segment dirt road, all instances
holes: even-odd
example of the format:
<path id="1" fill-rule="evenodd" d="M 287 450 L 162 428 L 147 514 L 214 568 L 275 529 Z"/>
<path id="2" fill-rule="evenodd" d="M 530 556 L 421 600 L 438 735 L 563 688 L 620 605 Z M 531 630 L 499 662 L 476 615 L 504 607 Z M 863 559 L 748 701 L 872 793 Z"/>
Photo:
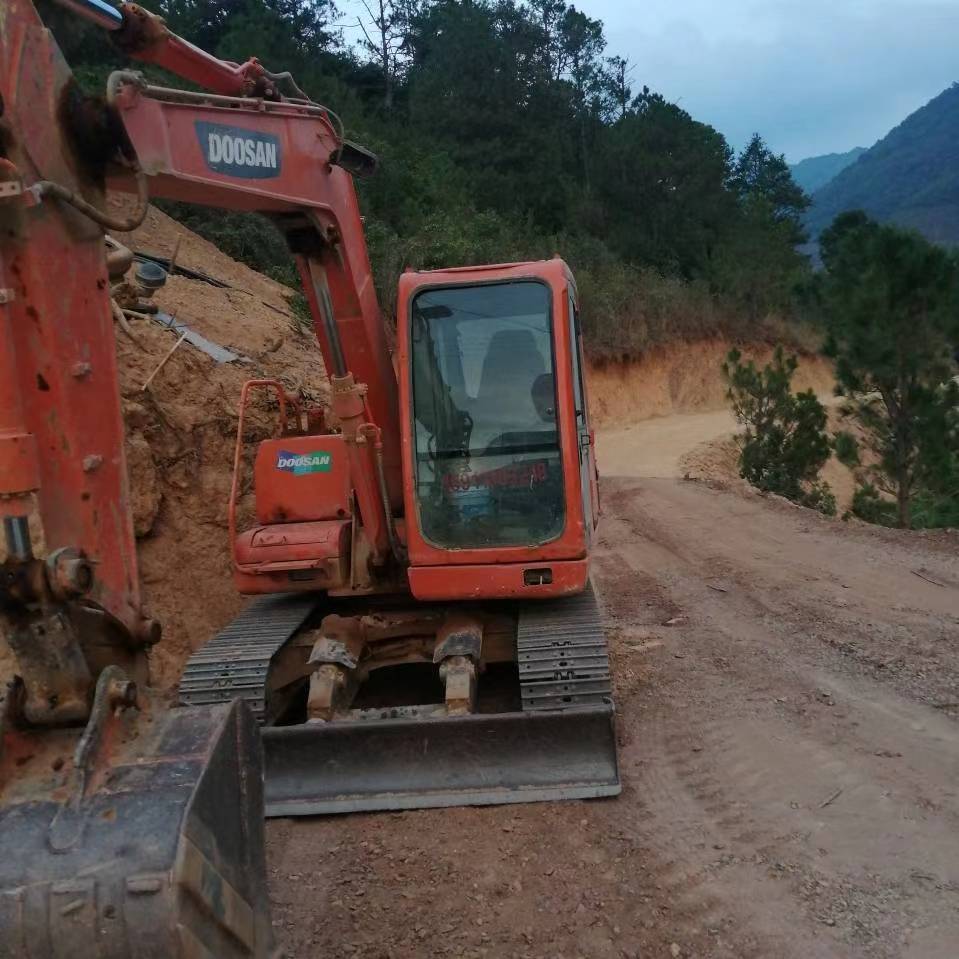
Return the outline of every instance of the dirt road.
<path id="1" fill-rule="evenodd" d="M 280 939 L 294 956 L 675 957 L 894 957 L 956 959 L 959 946 L 959 542 L 953 535 L 924 536 L 850 526 L 771 500 L 675 479 L 621 478 L 604 481 L 605 516 L 594 575 L 609 618 L 619 719 L 624 792 L 618 800 L 273 822 L 269 826 L 272 889 Z"/>
<path id="2" fill-rule="evenodd" d="M 683 457 L 695 448 L 730 435 L 738 428 L 731 410 L 720 409 L 701 412 L 649 418 L 619 429 L 600 432 L 597 442 L 597 455 L 604 475 L 618 476 L 637 475 L 648 477 L 669 477 L 681 475 Z"/>

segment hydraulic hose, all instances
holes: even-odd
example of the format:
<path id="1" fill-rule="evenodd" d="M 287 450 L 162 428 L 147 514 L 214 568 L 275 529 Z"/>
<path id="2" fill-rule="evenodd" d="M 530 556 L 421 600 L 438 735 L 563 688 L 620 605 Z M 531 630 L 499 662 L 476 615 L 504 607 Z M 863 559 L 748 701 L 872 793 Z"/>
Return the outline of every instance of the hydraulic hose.
<path id="1" fill-rule="evenodd" d="M 387 535 L 391 551 L 398 564 L 404 564 L 408 557 L 404 544 L 400 541 L 391 506 L 384 462 L 382 436 L 380 429 L 370 421 L 360 426 L 358 432 L 363 434 L 367 442 L 371 444 L 374 456 L 377 487 L 386 523 Z"/>
<path id="2" fill-rule="evenodd" d="M 38 202 L 49 196 L 68 204 L 104 228 L 118 232 L 128 232 L 137 228 L 145 219 L 148 208 L 148 190 L 146 177 L 142 170 L 137 169 L 135 174 L 137 186 L 137 207 L 130 215 L 124 218 L 112 216 L 89 203 L 70 189 L 53 181 L 41 180 L 26 189 L 34 194 Z"/>

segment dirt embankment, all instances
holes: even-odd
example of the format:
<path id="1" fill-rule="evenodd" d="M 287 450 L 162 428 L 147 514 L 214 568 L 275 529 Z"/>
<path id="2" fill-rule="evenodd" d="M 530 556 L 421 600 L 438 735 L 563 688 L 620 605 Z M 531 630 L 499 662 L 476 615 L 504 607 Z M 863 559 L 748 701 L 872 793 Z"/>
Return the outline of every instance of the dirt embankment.
<path id="1" fill-rule="evenodd" d="M 627 362 L 590 363 L 587 370 L 591 416 L 596 427 L 608 429 L 655 417 L 727 409 L 726 387 L 721 374 L 721 365 L 733 344 L 720 338 L 691 343 L 675 343 L 650 349 L 641 359 Z M 811 389 L 822 397 L 831 394 L 834 383 L 833 371 L 828 361 L 815 354 L 802 355 L 793 383 L 796 390 Z M 762 366 L 772 359 L 773 347 L 740 348 L 744 356 Z"/>
<path id="2" fill-rule="evenodd" d="M 676 344 L 650 351 L 641 361 L 589 367 L 590 407 L 598 431 L 598 456 L 601 473 L 611 476 L 638 477 L 686 477 L 739 485 L 737 433 L 739 427 L 729 407 L 720 366 L 732 345 L 722 339 L 690 344 Z M 840 420 L 833 395 L 834 375 L 830 363 L 820 355 L 803 354 L 793 382 L 794 390 L 812 389 L 830 408 L 830 431 L 849 427 Z M 855 486 L 852 473 L 832 456 L 820 475 L 835 494 L 840 514 L 850 505 Z M 773 348 L 743 349 L 743 354 L 761 366 L 772 360 Z"/>

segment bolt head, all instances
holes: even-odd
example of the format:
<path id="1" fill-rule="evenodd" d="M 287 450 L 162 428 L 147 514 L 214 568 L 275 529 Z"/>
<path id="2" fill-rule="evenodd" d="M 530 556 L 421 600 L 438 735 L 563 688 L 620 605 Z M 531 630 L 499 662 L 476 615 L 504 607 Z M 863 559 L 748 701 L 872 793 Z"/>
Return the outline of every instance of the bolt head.
<path id="1" fill-rule="evenodd" d="M 57 595 L 62 598 L 82 596 L 90 592 L 95 584 L 93 565 L 75 549 L 70 548 L 55 552 L 49 557 L 47 563 L 50 586 Z"/>
<path id="2" fill-rule="evenodd" d="M 72 590 L 80 594 L 86 593 L 92 588 L 94 580 L 92 567 L 89 562 L 81 558 L 64 561 L 61 574 L 63 582 Z"/>
<path id="3" fill-rule="evenodd" d="M 138 691 L 136 683 L 132 681 L 124 679 L 115 679 L 110 682 L 108 689 L 109 702 L 114 708 L 119 707 L 131 707 L 136 704 Z"/>

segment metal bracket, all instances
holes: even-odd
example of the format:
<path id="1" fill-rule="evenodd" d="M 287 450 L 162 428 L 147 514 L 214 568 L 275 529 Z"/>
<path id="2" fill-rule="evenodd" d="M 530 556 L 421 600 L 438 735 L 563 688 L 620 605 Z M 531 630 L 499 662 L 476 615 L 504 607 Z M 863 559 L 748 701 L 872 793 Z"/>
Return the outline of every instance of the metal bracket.
<path id="1" fill-rule="evenodd" d="M 357 661 L 344 643 L 322 636 L 315 643 L 307 662 L 314 668 L 310 678 L 307 706 L 308 722 L 326 722 L 332 720 L 336 714 L 349 709 L 358 689 Z"/>
<path id="2" fill-rule="evenodd" d="M 329 722 L 338 714 L 348 710 L 358 690 L 358 681 L 356 672 L 345 668 L 337 664 L 323 663 L 310 677 L 307 705 L 308 722 Z"/>
<path id="3" fill-rule="evenodd" d="M 48 841 L 53 851 L 64 851 L 75 846 L 82 836 L 85 824 L 82 812 L 82 805 L 88 781 L 107 740 L 105 734 L 107 726 L 115 710 L 135 706 L 137 699 L 137 687 L 118 666 L 109 666 L 102 671 L 97 682 L 94 700 L 89 719 L 74 752 L 74 774 L 76 778 L 74 788 L 70 797 L 60 808 L 49 826 Z"/>
<path id="4" fill-rule="evenodd" d="M 323 637 L 314 643 L 312 650 L 308 659 L 309 664 L 338 664 L 349 670 L 355 670 L 358 664 L 356 659 L 342 642 Z"/>
<path id="5" fill-rule="evenodd" d="M 458 611 L 448 615 L 438 629 L 433 656 L 434 663 L 439 663 L 439 674 L 445 685 L 445 703 L 448 715 L 468 715 L 476 710 L 477 678 L 482 656 L 483 624 L 481 620 Z"/>
<path id="6" fill-rule="evenodd" d="M 439 663 L 448 658 L 456 656 L 468 657 L 478 664 L 481 660 L 483 631 L 482 623 L 467 616 L 451 615 L 440 627 L 437 634 L 437 642 L 434 648 L 433 659 L 434 663 Z"/>
<path id="7" fill-rule="evenodd" d="M 88 691 L 91 684 L 90 672 L 78 638 L 69 617 L 58 607 L 45 607 L 37 614 L 8 625 L 7 641 L 17 660 L 19 673 L 24 683 L 25 694 L 22 706 L 25 720 L 37 725 L 62 725 L 85 720 L 88 715 Z"/>
<path id="8" fill-rule="evenodd" d="M 440 678 L 444 681 L 445 687 L 444 699 L 448 716 L 467 715 L 474 712 L 476 707 L 477 679 L 477 664 L 467 656 L 451 656 L 443 661 L 439 669 Z"/>

